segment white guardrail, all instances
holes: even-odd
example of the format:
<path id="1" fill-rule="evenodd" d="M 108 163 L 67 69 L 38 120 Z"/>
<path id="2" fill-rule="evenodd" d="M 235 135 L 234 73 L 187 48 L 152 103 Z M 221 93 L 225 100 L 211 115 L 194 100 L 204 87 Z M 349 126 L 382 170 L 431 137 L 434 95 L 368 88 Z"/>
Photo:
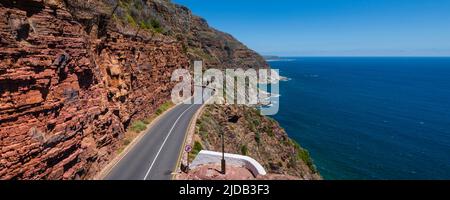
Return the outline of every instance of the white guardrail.
<path id="1" fill-rule="evenodd" d="M 267 174 L 265 170 L 259 162 L 250 157 L 236 154 L 232 154 L 227 153 L 226 152 L 224 156 L 227 164 L 231 164 L 237 166 L 245 167 L 251 171 L 255 176 L 261 175 L 265 175 Z M 216 163 L 220 163 L 222 158 L 222 152 L 218 152 L 203 150 L 198 153 L 198 154 L 191 164 L 190 163 L 190 168 L 193 169 L 201 165 Z"/>

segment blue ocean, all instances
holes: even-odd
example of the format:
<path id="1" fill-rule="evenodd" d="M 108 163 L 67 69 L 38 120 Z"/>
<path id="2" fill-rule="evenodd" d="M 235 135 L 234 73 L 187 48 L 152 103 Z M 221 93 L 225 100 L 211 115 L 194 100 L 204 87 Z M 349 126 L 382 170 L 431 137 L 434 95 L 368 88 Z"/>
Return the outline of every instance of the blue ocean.
<path id="1" fill-rule="evenodd" d="M 272 68 L 279 69 L 281 75 L 291 79 L 280 83 L 280 112 L 273 117 L 285 128 L 289 135 L 310 151 L 312 158 L 324 179 L 450 179 L 450 58 L 412 58 L 374 57 L 370 58 L 332 57 L 309 57 L 307 58 L 284 58 L 278 61 L 270 61 Z"/>

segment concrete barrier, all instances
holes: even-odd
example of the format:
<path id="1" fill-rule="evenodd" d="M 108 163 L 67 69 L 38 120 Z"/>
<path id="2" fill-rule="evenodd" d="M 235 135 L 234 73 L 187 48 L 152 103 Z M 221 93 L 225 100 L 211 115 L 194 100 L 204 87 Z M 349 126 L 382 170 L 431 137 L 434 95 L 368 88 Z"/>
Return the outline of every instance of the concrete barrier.
<path id="1" fill-rule="evenodd" d="M 265 175 L 267 174 L 265 170 L 259 162 L 250 157 L 241 155 L 225 153 L 225 159 L 227 164 L 231 164 L 237 166 L 245 167 L 251 171 L 255 176 L 261 175 Z M 201 150 L 194 160 L 190 165 L 190 168 L 193 169 L 201 165 L 216 163 L 221 163 L 222 156 L 222 152 L 215 152 L 213 151 Z"/>

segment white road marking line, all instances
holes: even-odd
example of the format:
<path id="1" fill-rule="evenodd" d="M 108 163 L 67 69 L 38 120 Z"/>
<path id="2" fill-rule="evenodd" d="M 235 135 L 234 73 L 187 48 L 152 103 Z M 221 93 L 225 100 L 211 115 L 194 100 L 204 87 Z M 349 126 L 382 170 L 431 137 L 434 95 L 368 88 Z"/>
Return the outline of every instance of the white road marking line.
<path id="1" fill-rule="evenodd" d="M 171 134 L 174 128 L 183 115 L 192 107 L 197 104 L 192 104 L 179 116 L 171 128 L 168 134 L 162 144 L 154 159 L 151 164 L 143 180 L 146 180 L 155 162 L 164 146 L 167 140 Z"/>
<path id="2" fill-rule="evenodd" d="M 135 138 L 139 140 L 129 149 L 129 150 L 125 152 L 123 156 L 119 158 L 119 160 L 112 166 L 107 174 L 103 179 L 104 179 L 110 175 L 110 174 L 114 169 L 128 154 L 128 153 L 132 151 L 134 147 L 136 147 L 142 140 L 146 135 L 152 128 L 152 126 L 150 129 L 146 129 L 141 138 Z M 163 118 L 164 115 L 166 115 L 177 107 L 179 105 L 176 105 L 169 109 L 173 109 L 171 110 L 167 110 L 169 111 L 165 113 L 159 116 L 159 117 Z M 151 125 L 155 125 L 152 123 L 157 122 L 158 118 L 155 118 L 154 121 L 152 121 Z"/>

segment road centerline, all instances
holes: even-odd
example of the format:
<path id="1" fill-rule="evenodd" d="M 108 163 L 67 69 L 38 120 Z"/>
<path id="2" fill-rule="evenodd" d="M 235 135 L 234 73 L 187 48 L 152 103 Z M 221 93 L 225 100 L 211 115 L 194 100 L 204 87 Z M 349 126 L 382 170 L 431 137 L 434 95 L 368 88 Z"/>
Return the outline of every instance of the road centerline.
<path id="1" fill-rule="evenodd" d="M 165 139 L 162 144 L 157 153 L 145 175 L 144 180 L 146 180 L 152 169 L 154 164 L 156 161 L 166 142 L 170 136 L 178 122 L 188 110 L 194 106 L 196 104 L 192 104 L 185 110 L 182 113 L 177 119 L 174 123 Z"/>

